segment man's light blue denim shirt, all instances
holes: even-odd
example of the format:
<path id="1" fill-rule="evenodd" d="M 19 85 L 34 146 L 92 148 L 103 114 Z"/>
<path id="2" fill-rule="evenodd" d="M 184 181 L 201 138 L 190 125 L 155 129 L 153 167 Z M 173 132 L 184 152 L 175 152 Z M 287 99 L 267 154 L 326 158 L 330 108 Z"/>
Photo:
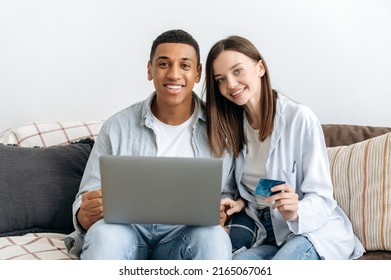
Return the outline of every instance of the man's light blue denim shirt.
<path id="1" fill-rule="evenodd" d="M 81 183 L 79 191 L 73 204 L 73 220 L 76 231 L 68 236 L 65 241 L 68 250 L 75 250 L 78 256 L 81 250 L 82 240 L 85 230 L 77 223 L 76 214 L 80 207 L 82 194 L 93 189 L 99 189 L 101 186 L 100 180 L 99 157 L 102 155 L 124 155 L 147 156 L 156 156 L 157 152 L 156 136 L 152 128 L 154 120 L 151 109 L 151 104 L 156 94 L 155 91 L 145 100 L 132 105 L 115 114 L 105 121 L 94 145 L 88 160 Z M 208 142 L 204 105 L 200 98 L 193 92 L 193 99 L 198 103 L 196 115 L 196 120 L 193 126 L 193 132 L 191 141 L 194 151 L 195 157 L 200 158 L 204 158 L 213 157 Z M 222 197 L 236 198 L 236 184 L 234 178 L 234 163 L 232 155 L 225 154 L 223 161 L 222 188 Z"/>

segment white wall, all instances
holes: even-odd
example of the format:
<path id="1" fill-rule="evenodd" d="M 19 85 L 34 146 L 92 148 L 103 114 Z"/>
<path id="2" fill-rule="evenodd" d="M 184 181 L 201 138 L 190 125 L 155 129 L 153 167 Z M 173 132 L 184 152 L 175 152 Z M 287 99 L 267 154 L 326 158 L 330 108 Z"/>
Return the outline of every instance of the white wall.
<path id="1" fill-rule="evenodd" d="M 152 90 L 152 84 L 147 81 L 146 68 L 151 43 L 156 36 L 169 29 L 180 28 L 189 32 L 199 41 L 203 63 L 210 47 L 219 39 L 234 34 L 246 37 L 255 43 L 268 63 L 274 87 L 294 99 L 311 107 L 323 123 L 337 123 L 382 126 L 391 126 L 390 94 L 391 88 L 391 1 L 383 0 L 269 0 L 215 0 L 211 1 L 159 0 L 146 1 L 108 0 L 0 0 L 0 131 L 34 121 L 102 120 L 132 103 L 145 98 Z M 200 83 L 195 90 L 202 89 Z"/>

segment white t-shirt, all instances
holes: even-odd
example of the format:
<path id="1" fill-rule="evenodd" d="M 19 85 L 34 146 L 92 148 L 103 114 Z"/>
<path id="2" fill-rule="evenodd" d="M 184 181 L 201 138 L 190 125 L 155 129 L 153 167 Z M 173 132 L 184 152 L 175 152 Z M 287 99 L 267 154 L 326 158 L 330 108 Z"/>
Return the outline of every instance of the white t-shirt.
<path id="1" fill-rule="evenodd" d="M 156 135 L 157 147 L 158 147 L 157 156 L 168 157 L 194 157 L 195 155 L 193 147 L 191 142 L 192 136 L 192 130 L 193 126 L 196 116 L 197 108 L 195 107 L 193 113 L 190 118 L 183 123 L 179 125 L 169 125 L 164 123 L 159 120 L 154 116 L 153 117 L 155 121 L 153 127 L 153 129 Z M 195 106 L 199 105 L 195 101 Z"/>
<path id="2" fill-rule="evenodd" d="M 245 134 L 247 139 L 247 154 L 242 178 L 242 182 L 247 188 L 249 192 L 253 194 L 260 178 L 266 178 L 266 169 L 265 167 L 270 147 L 270 136 L 268 136 L 262 143 L 259 139 L 259 131 L 252 128 L 248 121 L 246 117 L 244 119 Z M 256 195 L 255 197 L 259 208 L 264 208 L 270 204 L 264 202 L 262 198 L 258 200 Z"/>

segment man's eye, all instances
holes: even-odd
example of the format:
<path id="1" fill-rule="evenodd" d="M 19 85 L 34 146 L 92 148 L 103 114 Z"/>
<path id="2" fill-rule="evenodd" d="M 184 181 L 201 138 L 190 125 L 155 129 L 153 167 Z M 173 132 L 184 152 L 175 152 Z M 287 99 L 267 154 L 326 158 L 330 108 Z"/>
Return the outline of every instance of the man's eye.
<path id="1" fill-rule="evenodd" d="M 185 69 L 189 69 L 192 67 L 188 64 L 184 64 L 181 66 Z"/>
<path id="2" fill-rule="evenodd" d="M 166 62 L 162 62 L 157 65 L 160 67 L 167 67 L 168 65 L 168 63 Z"/>

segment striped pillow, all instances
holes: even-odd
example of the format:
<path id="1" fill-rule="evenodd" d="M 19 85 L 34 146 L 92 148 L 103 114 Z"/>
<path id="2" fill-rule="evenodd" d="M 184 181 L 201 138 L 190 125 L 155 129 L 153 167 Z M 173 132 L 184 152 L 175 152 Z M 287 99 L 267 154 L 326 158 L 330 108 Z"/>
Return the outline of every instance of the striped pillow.
<path id="1" fill-rule="evenodd" d="M 391 250 L 391 138 L 391 132 L 383 135 L 369 139 L 365 141 L 346 146 L 327 148 L 330 163 L 331 175 L 334 187 L 334 196 L 338 203 L 349 217 L 352 223 L 354 232 L 363 244 L 366 250 Z"/>

